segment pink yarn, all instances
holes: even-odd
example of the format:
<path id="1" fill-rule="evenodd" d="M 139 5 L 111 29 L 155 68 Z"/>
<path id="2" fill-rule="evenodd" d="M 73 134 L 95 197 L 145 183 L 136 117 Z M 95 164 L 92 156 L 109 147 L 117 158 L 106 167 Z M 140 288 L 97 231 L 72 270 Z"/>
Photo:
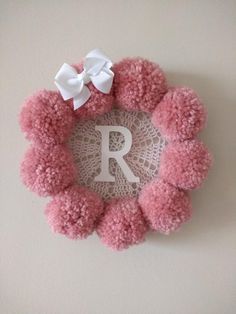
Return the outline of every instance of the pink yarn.
<path id="1" fill-rule="evenodd" d="M 114 68 L 115 75 L 114 78 L 115 94 L 118 105 L 122 108 L 128 110 L 141 110 L 147 112 L 152 112 L 160 101 L 164 95 L 167 91 L 167 86 L 165 77 L 163 72 L 158 65 L 147 60 L 140 58 L 127 58 L 116 64 L 115 63 Z"/>
<path id="2" fill-rule="evenodd" d="M 69 238 L 74 239 L 83 239 L 89 236 L 94 230 L 97 218 L 102 214 L 103 210 L 103 202 L 101 198 L 95 193 L 83 187 L 76 186 L 72 186 L 64 191 L 56 195 L 52 200 L 47 206 L 45 212 L 49 224 L 54 232 L 60 233 L 65 235 Z"/>
<path id="3" fill-rule="evenodd" d="M 77 117 L 81 119 L 95 118 L 96 116 L 104 114 L 107 112 L 109 112 L 112 108 L 114 102 L 113 87 L 111 90 L 109 94 L 105 94 L 96 89 L 92 83 L 91 82 L 87 84 L 87 85 L 91 93 L 91 95 L 89 99 L 86 103 L 86 104 L 74 112 Z M 78 74 L 79 73 L 83 71 L 83 67 L 82 64 L 76 64 L 72 66 L 77 70 Z M 71 107 L 73 106 L 72 101 L 68 101 L 71 105 Z"/>
<path id="4" fill-rule="evenodd" d="M 206 120 L 206 113 L 203 106 L 196 93 L 192 89 L 185 87 L 178 88 L 173 88 L 168 91 L 162 100 L 158 105 L 153 113 L 152 117 L 152 121 L 154 125 L 158 128 L 167 140 L 181 140 L 190 139 L 196 136 L 199 131 L 203 128 Z"/>
<path id="5" fill-rule="evenodd" d="M 74 117 L 73 110 L 63 100 L 58 92 L 51 91 L 41 90 L 30 97 L 26 100 L 23 106 L 20 116 L 20 124 L 23 131 L 26 135 L 27 139 L 32 140 L 37 144 L 42 144 L 53 145 L 63 143 L 70 133 L 74 124 Z"/>
<path id="6" fill-rule="evenodd" d="M 32 147 L 27 151 L 23 161 L 21 165 L 21 175 L 24 183 L 31 191 L 35 192 L 41 196 L 55 195 L 56 194 L 63 190 L 74 181 L 75 175 L 75 169 L 74 164 L 72 160 L 71 155 L 65 147 L 61 145 L 57 145 L 49 148 L 44 146 Z"/>
<path id="7" fill-rule="evenodd" d="M 144 236 L 147 230 L 147 226 L 145 222 L 140 209 L 136 200 L 132 198 L 128 198 L 126 199 L 121 199 L 113 200 L 109 203 L 106 206 L 104 215 L 101 219 L 97 228 L 97 232 L 103 243 L 114 250 L 120 250 L 125 249 L 132 245 L 137 244 L 144 241 Z"/>
<path id="8" fill-rule="evenodd" d="M 211 156 L 207 149 L 201 141 L 197 140 L 193 140 L 191 141 L 178 142 L 169 143 L 163 152 L 161 156 L 159 172 L 160 177 L 161 177 L 168 182 L 177 187 L 189 190 L 200 187 L 203 181 L 206 177 L 208 173 L 209 168 L 212 162 Z"/>
<path id="9" fill-rule="evenodd" d="M 83 239 L 92 233 L 97 225 L 97 232 L 102 241 L 108 246 L 115 250 L 121 250 L 142 242 L 149 227 L 162 233 L 167 234 L 177 229 L 191 217 L 191 205 L 189 197 L 186 191 L 199 187 L 206 177 L 213 158 L 201 141 L 194 138 L 203 127 L 206 119 L 206 113 L 199 99 L 194 91 L 186 87 L 168 89 L 164 74 L 158 65 L 141 58 L 127 58 L 114 65 L 113 70 L 115 74 L 113 87 L 110 94 L 103 94 L 94 87 L 92 83 L 87 84 L 92 96 L 79 110 L 73 111 L 72 100 L 64 101 L 59 93 L 45 90 L 37 92 L 25 102 L 20 115 L 20 125 L 27 138 L 33 141 L 33 145 L 27 152 L 21 166 L 21 174 L 24 184 L 38 194 L 44 196 L 54 196 L 45 211 L 48 221 L 54 231 L 63 234 L 72 239 Z M 161 156 L 159 172 L 159 179 L 155 178 L 142 189 L 137 200 L 133 198 L 113 199 L 104 206 L 102 199 L 95 193 L 83 187 L 75 185 L 75 166 L 68 148 L 63 145 L 68 139 L 77 118 L 81 119 L 94 118 L 111 110 L 114 103 L 126 111 L 139 110 L 152 113 L 152 122 L 169 142 Z M 83 69 L 81 63 L 74 66 L 80 74 Z"/>
<path id="10" fill-rule="evenodd" d="M 191 203 L 188 194 L 184 191 L 174 187 L 164 181 L 156 179 L 146 185 L 142 190 L 139 196 L 139 203 L 141 207 L 145 217 L 149 224 L 151 228 L 164 234 L 168 234 L 172 231 L 178 230 L 182 224 L 190 218 L 191 214 Z"/>

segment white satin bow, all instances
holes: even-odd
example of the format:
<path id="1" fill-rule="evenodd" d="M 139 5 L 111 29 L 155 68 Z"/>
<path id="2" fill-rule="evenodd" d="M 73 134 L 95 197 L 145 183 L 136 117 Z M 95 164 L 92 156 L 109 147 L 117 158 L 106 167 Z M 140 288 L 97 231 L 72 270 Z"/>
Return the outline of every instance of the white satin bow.
<path id="1" fill-rule="evenodd" d="M 81 73 L 77 73 L 76 69 L 66 63 L 64 63 L 58 72 L 55 77 L 55 84 L 59 90 L 64 100 L 73 99 L 74 110 L 78 109 L 87 102 L 91 95 L 89 88 L 85 85 L 91 81 L 96 88 L 103 93 L 107 95 L 110 91 L 112 86 L 114 74 L 110 69 L 112 67 L 112 63 L 99 49 L 95 49 L 87 54 L 84 60 L 83 66 L 83 70 Z"/>

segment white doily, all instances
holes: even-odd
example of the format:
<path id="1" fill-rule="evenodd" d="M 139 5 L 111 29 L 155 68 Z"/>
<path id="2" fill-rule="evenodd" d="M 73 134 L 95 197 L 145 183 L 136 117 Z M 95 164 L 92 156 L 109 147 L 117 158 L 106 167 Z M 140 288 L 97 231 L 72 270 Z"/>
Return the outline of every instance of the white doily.
<path id="1" fill-rule="evenodd" d="M 158 129 L 153 126 L 150 119 L 150 115 L 140 112 L 129 112 L 116 109 L 108 113 L 93 120 L 86 120 L 77 123 L 70 137 L 68 144 L 72 152 L 77 169 L 77 182 L 81 185 L 88 187 L 99 194 L 105 199 L 128 196 L 136 196 L 143 185 L 151 180 L 158 172 L 161 152 L 167 143 L 162 137 Z M 110 158 L 109 166 L 110 174 L 115 176 L 115 182 L 97 182 L 93 180 L 101 172 L 101 133 L 95 130 L 95 125 L 108 125 L 123 126 L 129 129 L 132 134 L 132 147 L 124 159 L 134 174 L 140 178 L 140 182 L 136 183 L 128 182 L 116 160 Z M 122 134 L 117 132 L 110 132 L 110 150 L 115 151 L 120 150 L 124 144 L 124 138 Z"/>

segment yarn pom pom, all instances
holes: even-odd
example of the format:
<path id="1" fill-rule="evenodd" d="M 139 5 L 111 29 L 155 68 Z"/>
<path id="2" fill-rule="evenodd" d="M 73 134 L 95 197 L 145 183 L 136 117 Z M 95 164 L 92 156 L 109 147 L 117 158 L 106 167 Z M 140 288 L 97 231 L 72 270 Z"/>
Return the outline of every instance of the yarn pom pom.
<path id="1" fill-rule="evenodd" d="M 53 145 L 63 143 L 67 137 L 69 135 L 74 124 L 74 118 L 73 111 L 69 105 L 65 102 L 63 100 L 58 92 L 42 90 L 36 93 L 26 100 L 23 106 L 20 116 L 20 124 L 23 131 L 26 135 L 27 139 L 32 140 L 38 144 L 42 144 Z"/>
<path id="2" fill-rule="evenodd" d="M 73 111 L 78 118 L 83 119 L 91 119 L 95 118 L 100 115 L 102 115 L 108 112 L 112 109 L 113 103 L 114 102 L 113 87 L 111 90 L 109 94 L 105 94 L 96 89 L 94 85 L 93 85 L 91 81 L 90 83 L 86 84 L 88 87 L 90 91 L 91 95 L 87 102 L 81 107 L 77 110 Z M 77 64 L 72 66 L 78 71 L 76 72 L 80 73 L 84 70 L 82 64 Z M 73 103 L 74 102 L 70 101 L 71 105 L 71 107 L 73 107 Z"/>
<path id="3" fill-rule="evenodd" d="M 169 143 L 166 147 L 161 156 L 159 172 L 160 176 L 161 177 L 168 182 L 177 187 L 189 190 L 196 188 L 200 186 L 207 175 L 210 166 L 212 162 L 212 158 L 210 154 L 207 149 L 201 141 L 196 140 L 181 142 Z"/>
<path id="4" fill-rule="evenodd" d="M 162 100 L 158 105 L 153 113 L 152 120 L 153 124 L 160 130 L 167 140 L 180 140 L 191 139 L 196 136 L 199 131 L 203 128 L 206 120 L 206 113 L 202 104 L 199 99 L 197 95 L 192 89 L 185 87 L 175 88 L 171 89 L 167 92 Z"/>
<path id="5" fill-rule="evenodd" d="M 46 147 L 32 147 L 27 151 L 24 159 L 21 165 L 21 174 L 24 184 L 32 191 L 37 193 L 41 196 L 55 195 L 56 194 L 64 189 L 74 181 L 75 174 L 75 170 L 71 156 L 69 152 L 62 145 L 58 145 L 50 148 L 46 149 Z"/>
<path id="6" fill-rule="evenodd" d="M 103 243 L 114 250 L 120 250 L 125 249 L 134 244 L 137 244 L 144 241 L 144 237 L 147 227 L 143 217 L 140 209 L 136 200 L 131 198 L 125 199 L 113 200 L 106 205 L 104 217 L 103 215 L 98 226 L 97 231 Z"/>
<path id="7" fill-rule="evenodd" d="M 182 190 L 178 189 L 171 185 L 160 180 L 160 181 L 156 179 L 146 185 L 142 190 L 139 197 L 139 203 L 141 207 L 145 217 L 149 224 L 152 229 L 164 234 L 168 234 L 172 231 L 178 230 L 182 224 L 190 218 L 191 214 L 191 203 L 189 198 L 186 192 Z"/>
<path id="8" fill-rule="evenodd" d="M 47 206 L 45 212 L 49 223 L 53 231 L 59 233 L 63 234 L 69 238 L 74 239 L 83 239 L 89 236 L 94 230 L 96 221 L 98 217 L 103 211 L 103 202 L 99 196 L 95 193 L 83 187 L 76 186 L 72 186 L 55 196 L 51 202 Z"/>
<path id="9" fill-rule="evenodd" d="M 165 77 L 163 72 L 158 65 L 147 60 L 140 58 L 127 58 L 114 65 L 115 81 L 115 94 L 118 105 L 122 108 L 130 111 L 135 110 L 141 110 L 145 112 L 152 112 L 165 94 L 167 90 L 167 86 Z"/>

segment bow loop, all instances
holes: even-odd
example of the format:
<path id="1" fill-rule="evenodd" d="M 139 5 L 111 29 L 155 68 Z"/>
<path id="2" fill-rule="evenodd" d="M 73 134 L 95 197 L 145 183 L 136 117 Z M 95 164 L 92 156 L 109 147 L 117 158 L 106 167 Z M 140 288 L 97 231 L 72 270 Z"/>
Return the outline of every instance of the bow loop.
<path id="1" fill-rule="evenodd" d="M 103 93 L 106 93 L 107 90 L 111 90 L 112 84 L 111 75 L 104 71 L 101 71 L 98 75 L 90 77 L 93 84 L 96 88 L 97 89 Z"/>
<path id="2" fill-rule="evenodd" d="M 83 65 L 83 70 L 81 73 L 77 73 L 76 69 L 69 65 L 64 63 L 58 72 L 55 77 L 55 84 L 59 90 L 64 100 L 67 100 L 73 98 L 74 110 L 76 110 L 87 102 L 91 95 L 89 88 L 85 85 L 91 81 L 95 88 L 107 95 L 110 91 L 112 86 L 114 74 L 110 69 L 112 67 L 112 63 L 100 50 L 96 49 L 86 55 Z"/>

